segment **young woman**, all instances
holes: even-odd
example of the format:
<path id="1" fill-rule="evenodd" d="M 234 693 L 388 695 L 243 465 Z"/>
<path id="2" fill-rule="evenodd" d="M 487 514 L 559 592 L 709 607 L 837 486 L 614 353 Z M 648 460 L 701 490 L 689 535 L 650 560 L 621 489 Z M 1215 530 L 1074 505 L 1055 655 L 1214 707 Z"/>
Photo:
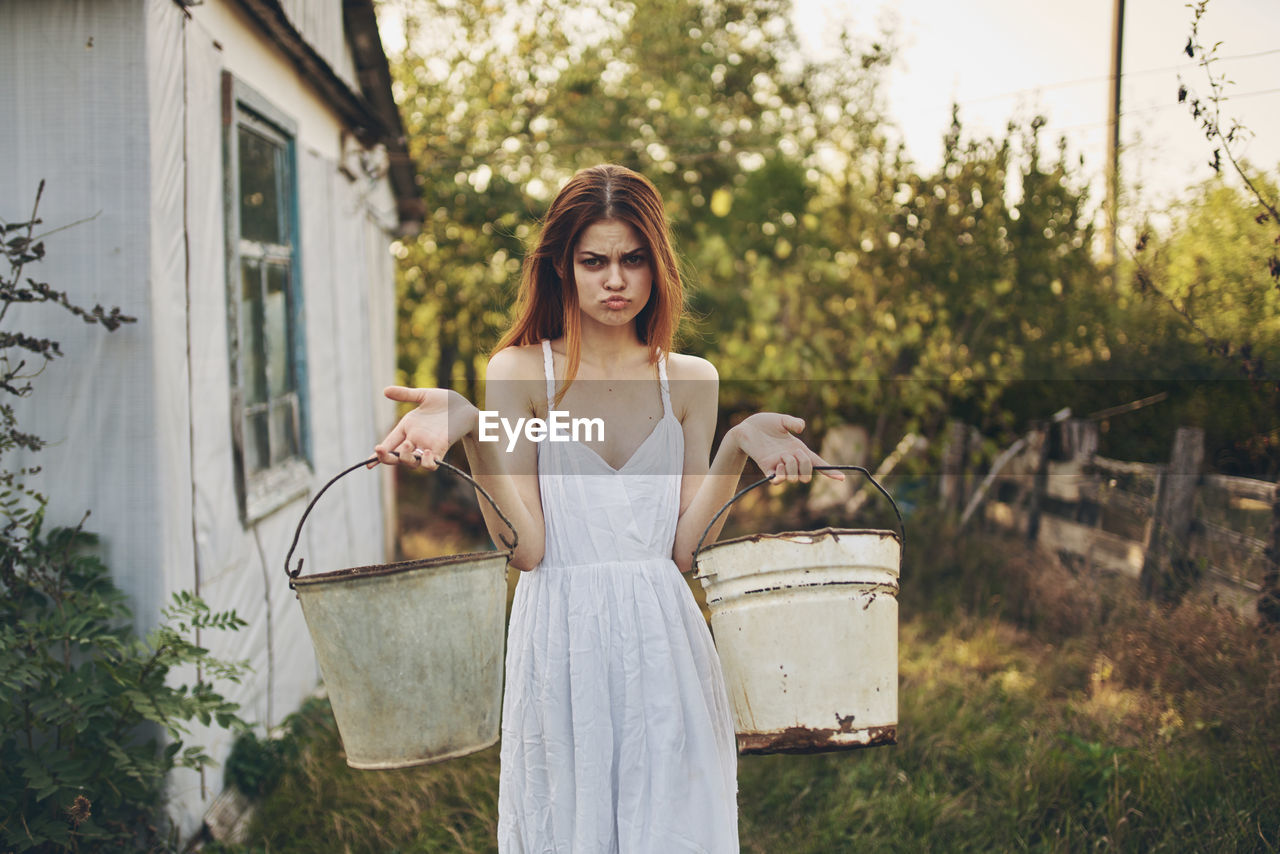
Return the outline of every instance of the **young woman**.
<path id="1" fill-rule="evenodd" d="M 709 361 L 669 352 L 684 300 L 662 200 L 650 181 L 622 166 L 602 165 L 578 172 L 552 201 L 536 247 L 525 259 L 515 322 L 491 356 L 486 375 L 486 427 L 477 408 L 452 390 L 390 388 L 387 397 L 417 405 L 375 449 L 381 462 L 433 469 L 455 441 L 462 440 L 473 475 L 494 497 L 519 532 L 511 563 L 521 570 L 509 626 L 503 708 L 498 837 L 502 853 L 651 854 L 737 852 L 736 743 L 725 686 L 711 636 L 685 580 L 699 536 L 733 492 L 748 457 L 780 481 L 809 481 L 814 466 L 826 463 L 793 435 L 805 426 L 800 419 L 777 413 L 757 413 L 729 430 L 709 465 L 717 408 L 717 373 Z M 548 420 L 550 411 L 599 420 L 604 429 L 571 441 L 534 441 L 508 431 L 520 418 Z M 494 538 L 507 527 L 485 506 L 485 521 Z M 493 412 L 509 426 L 497 431 Z"/>

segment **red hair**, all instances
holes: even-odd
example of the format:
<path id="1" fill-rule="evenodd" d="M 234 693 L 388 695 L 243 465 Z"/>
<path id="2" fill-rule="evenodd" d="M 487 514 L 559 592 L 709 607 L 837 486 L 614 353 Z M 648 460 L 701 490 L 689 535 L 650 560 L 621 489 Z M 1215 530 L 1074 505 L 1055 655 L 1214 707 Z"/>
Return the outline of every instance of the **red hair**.
<path id="1" fill-rule="evenodd" d="M 564 384 L 557 398 L 557 403 L 575 377 L 580 361 L 581 337 L 577 288 L 573 276 L 572 253 L 582 232 L 597 221 L 616 220 L 633 226 L 647 247 L 654 281 L 649 300 L 634 320 L 640 341 L 648 346 L 650 363 L 656 363 L 660 352 L 669 352 L 684 305 L 683 289 L 662 200 L 655 186 L 647 178 L 622 166 L 607 164 L 579 170 L 559 192 L 547 212 L 535 249 L 525 256 L 513 323 L 496 346 L 495 352 L 509 346 L 537 344 L 542 340 L 565 336 L 568 359 Z"/>

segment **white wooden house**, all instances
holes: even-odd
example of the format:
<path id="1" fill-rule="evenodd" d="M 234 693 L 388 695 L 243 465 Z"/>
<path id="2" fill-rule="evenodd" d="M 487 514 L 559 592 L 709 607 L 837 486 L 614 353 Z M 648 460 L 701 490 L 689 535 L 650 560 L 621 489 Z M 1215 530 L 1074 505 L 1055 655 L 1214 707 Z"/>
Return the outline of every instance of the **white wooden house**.
<path id="1" fill-rule="evenodd" d="M 7 0 L 0 4 L 0 201 L 6 221 L 26 219 L 40 179 L 47 181 L 40 212 L 46 230 L 79 222 L 46 238 L 48 259 L 30 271 L 85 305 L 117 305 L 139 320 L 110 335 L 50 308 L 17 315 L 23 331 L 60 340 L 66 357 L 51 365 L 20 412 L 22 426 L 53 443 L 27 462 L 44 466 L 36 485 L 50 497 L 49 524 L 75 524 L 86 510 L 119 585 L 129 594 L 141 630 L 154 624 L 173 591 L 195 590 L 216 609 L 235 608 L 250 624 L 235 635 L 204 638 L 222 656 L 249 661 L 254 671 L 241 686 L 222 686 L 250 720 L 275 725 L 317 686 L 318 674 L 308 633 L 284 572 L 284 556 L 305 502 L 334 472 L 367 456 L 394 414 L 379 395 L 394 373 L 394 270 L 389 244 L 420 221 L 420 205 L 370 0 Z M 314 570 L 380 562 L 386 557 L 393 517 L 389 478 L 376 470 L 331 490 L 312 515 L 300 550 Z M 202 778 L 190 772 L 173 775 L 170 808 L 185 836 L 192 835 L 223 783 L 217 768 Z M 220 761 L 230 748 L 230 736 L 217 730 L 196 732 Z"/>

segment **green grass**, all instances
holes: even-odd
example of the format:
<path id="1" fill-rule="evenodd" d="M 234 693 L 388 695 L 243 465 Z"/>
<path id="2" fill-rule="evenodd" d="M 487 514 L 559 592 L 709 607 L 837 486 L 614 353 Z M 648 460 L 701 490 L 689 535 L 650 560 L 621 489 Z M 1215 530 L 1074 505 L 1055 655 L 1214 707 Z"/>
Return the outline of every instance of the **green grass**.
<path id="1" fill-rule="evenodd" d="M 249 828 L 249 843 L 244 846 L 215 846 L 217 852 L 375 852 L 456 852 L 466 854 L 494 851 L 497 809 L 498 747 L 440 764 L 407 769 L 373 772 L 348 768 L 327 700 L 310 701 L 289 723 L 285 738 L 290 744 L 283 772 L 274 786 L 258 803 Z"/>
<path id="2" fill-rule="evenodd" d="M 1208 603 L 1191 601 L 1171 611 L 1139 600 L 1126 580 L 1080 577 L 1043 555 L 1026 554 L 1015 541 L 986 538 L 957 541 L 943 527 L 916 522 L 916 530 L 936 529 L 933 543 L 920 536 L 903 583 L 900 641 L 899 745 L 833 755 L 741 757 L 739 802 L 743 851 L 797 854 L 855 851 L 1273 851 L 1280 847 L 1280 639 Z M 436 766 L 392 772 L 359 772 L 346 768 L 329 711 L 320 703 L 304 710 L 292 724 L 298 746 L 275 787 L 260 800 L 248 848 L 222 850 L 294 852 L 485 852 L 494 848 L 498 762 L 496 749 Z"/>
<path id="3" fill-rule="evenodd" d="M 743 850 L 756 852 L 907 851 L 1074 851 L 1098 848 L 1132 851 L 1273 851 L 1280 831 L 1280 771 L 1276 759 L 1276 737 L 1258 731 L 1212 732 L 1188 723 L 1179 711 L 1195 704 L 1125 686 L 1103 654 L 1063 666 L 1063 651 L 992 618 L 957 623 L 941 632 L 928 632 L 923 618 L 905 624 L 902 633 L 899 745 L 846 755 L 743 757 L 740 767 Z M 1083 664 L 1086 674 L 1067 673 Z M 1089 687 L 1076 689 L 1083 675 Z"/>

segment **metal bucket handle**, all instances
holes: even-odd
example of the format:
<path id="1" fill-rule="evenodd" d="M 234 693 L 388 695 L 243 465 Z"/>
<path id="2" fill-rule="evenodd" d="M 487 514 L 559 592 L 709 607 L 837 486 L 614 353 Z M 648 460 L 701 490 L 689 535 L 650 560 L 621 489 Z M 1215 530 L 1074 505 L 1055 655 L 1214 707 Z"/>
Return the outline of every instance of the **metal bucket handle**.
<path id="1" fill-rule="evenodd" d="M 905 529 L 900 509 L 894 499 L 866 468 L 853 465 L 831 465 L 827 466 L 814 466 L 812 471 L 837 470 L 849 470 L 861 472 L 879 492 L 887 498 L 892 506 L 898 521 L 900 538 L 900 557 L 905 549 Z M 702 550 L 704 541 L 717 520 L 741 497 L 752 490 L 771 481 L 775 477 L 772 473 L 739 491 L 718 511 L 705 528 L 693 553 L 692 560 L 693 565 L 696 569 L 698 555 Z"/>
<path id="2" fill-rule="evenodd" d="M 295 579 L 302 573 L 304 558 L 299 558 L 296 569 L 289 569 L 292 556 L 298 544 L 303 526 L 309 514 L 324 492 L 341 478 L 352 472 L 378 462 L 378 458 L 375 456 L 354 465 L 335 476 L 318 491 L 306 508 L 299 522 L 285 562 L 286 572 L 290 579 Z M 514 550 L 518 543 L 518 534 L 514 526 L 485 489 L 468 474 L 443 460 L 439 460 L 437 464 L 449 470 L 472 485 L 488 502 L 501 519 L 511 531 L 512 536 L 510 540 L 500 533 L 498 537 L 507 548 Z"/>

